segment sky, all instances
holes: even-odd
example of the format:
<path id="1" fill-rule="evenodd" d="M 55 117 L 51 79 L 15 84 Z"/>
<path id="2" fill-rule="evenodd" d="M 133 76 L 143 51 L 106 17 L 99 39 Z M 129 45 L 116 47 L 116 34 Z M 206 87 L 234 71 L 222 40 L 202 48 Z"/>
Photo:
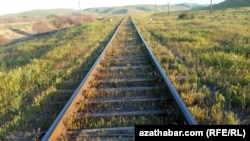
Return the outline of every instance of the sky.
<path id="1" fill-rule="evenodd" d="M 23 12 L 33 10 L 42 9 L 46 9 L 63 8 L 79 10 L 79 8 L 83 9 L 97 7 L 103 7 L 122 6 L 126 5 L 143 4 L 152 4 L 157 5 L 168 4 L 168 2 L 171 6 L 172 4 L 185 3 L 206 4 L 210 4 L 210 0 L 0 0 L 0 15 L 11 14 Z M 215 4 L 225 1 L 223 0 L 212 0 L 213 4 Z"/>

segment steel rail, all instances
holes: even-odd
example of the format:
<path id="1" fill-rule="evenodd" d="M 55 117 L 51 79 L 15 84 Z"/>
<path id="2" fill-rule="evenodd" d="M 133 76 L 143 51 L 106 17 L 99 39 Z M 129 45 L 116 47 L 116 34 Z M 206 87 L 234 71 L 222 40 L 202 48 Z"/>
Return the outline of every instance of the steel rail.
<path id="1" fill-rule="evenodd" d="M 81 91 L 83 90 L 83 88 L 87 87 L 88 84 L 84 83 L 87 82 L 89 80 L 91 75 L 95 72 L 94 70 L 101 65 L 99 63 L 103 58 L 106 52 L 106 51 L 112 42 L 115 37 L 121 26 L 124 21 L 124 18 L 120 23 L 114 34 L 111 39 L 106 46 L 94 64 L 88 72 L 84 79 L 82 80 L 80 84 L 74 92 L 73 94 L 62 110 L 52 124 L 48 130 L 42 138 L 42 140 L 40 141 L 54 141 L 54 137 L 61 133 L 62 132 L 57 132 L 60 131 L 66 130 L 66 126 L 65 128 L 63 119 L 67 119 L 66 115 L 67 116 L 71 114 L 70 113 L 74 111 L 73 103 L 77 102 L 78 98 L 79 99 Z"/>
<path id="2" fill-rule="evenodd" d="M 41 141 L 52 141 L 56 140 L 56 137 L 61 136 L 61 134 L 65 133 L 67 129 L 66 125 L 67 121 L 73 113 L 76 113 L 75 103 L 80 100 L 84 91 L 84 89 L 89 87 L 91 85 L 87 82 L 92 79 L 92 75 L 97 71 L 100 66 L 101 68 L 101 61 L 105 56 L 105 54 L 110 45 L 115 37 L 116 37 L 119 30 L 121 26 L 124 22 L 125 17 L 119 24 L 117 29 L 111 39 L 106 46 L 96 61 L 75 91 L 60 113 L 58 115 L 48 130 L 43 137 Z M 135 24 L 132 18 L 133 17 L 129 17 L 131 20 L 133 25 L 136 29 L 137 32 L 140 37 L 141 40 L 144 44 L 157 70 L 160 74 L 169 90 L 171 97 L 174 99 L 176 108 L 178 109 L 177 112 L 179 112 L 181 118 L 183 118 L 182 120 L 186 121 L 186 124 L 190 125 L 194 125 L 197 123 L 196 122 L 190 113 L 188 109 L 175 89 L 166 75 L 165 71 L 164 71 L 159 63 L 155 57 L 149 46 L 147 44 L 139 30 Z"/>
<path id="3" fill-rule="evenodd" d="M 145 45 L 149 54 L 150 54 L 151 58 L 160 74 L 164 80 L 167 86 L 168 87 L 172 97 L 173 97 L 177 105 L 176 107 L 180 110 L 180 112 L 183 116 L 180 117 L 185 117 L 184 120 L 186 120 L 187 124 L 190 125 L 195 125 L 197 124 L 195 120 L 189 111 L 186 105 L 183 101 L 178 93 L 167 76 L 165 72 L 156 58 L 148 45 L 142 35 L 138 28 L 135 24 L 132 17 L 130 17 L 134 26 L 136 29 L 141 39 Z"/>

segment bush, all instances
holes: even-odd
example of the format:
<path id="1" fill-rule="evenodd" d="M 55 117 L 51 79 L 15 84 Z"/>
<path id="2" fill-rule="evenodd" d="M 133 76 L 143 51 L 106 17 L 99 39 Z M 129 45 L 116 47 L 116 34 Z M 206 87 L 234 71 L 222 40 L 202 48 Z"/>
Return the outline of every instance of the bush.
<path id="1" fill-rule="evenodd" d="M 2 35 L 0 35 L 0 46 L 6 45 L 6 44 L 10 43 L 10 39 L 9 39 Z"/>
<path id="2" fill-rule="evenodd" d="M 49 23 L 41 20 L 39 20 L 39 22 L 38 20 L 36 24 L 35 22 L 35 26 L 34 24 L 33 29 L 37 34 L 44 33 L 48 32 L 52 30 L 50 26 L 49 27 Z"/>
<path id="3" fill-rule="evenodd" d="M 86 15 L 84 16 L 83 17 L 83 22 L 90 22 L 95 21 L 95 17 L 91 15 Z"/>
<path id="4" fill-rule="evenodd" d="M 179 15 L 178 19 L 194 19 L 194 15 L 189 13 L 183 13 Z"/>
<path id="5" fill-rule="evenodd" d="M 74 17 L 66 16 L 59 16 L 61 17 L 57 17 L 53 22 L 53 25 L 57 28 L 64 28 L 69 26 L 70 25 L 74 24 L 75 22 L 75 18 Z"/>
<path id="6" fill-rule="evenodd" d="M 54 20 L 53 21 L 53 25 L 57 28 L 65 28 L 69 26 L 80 25 L 84 23 L 91 22 L 95 20 L 95 17 L 90 15 L 85 15 L 81 17 L 79 16 L 64 16 L 58 17 Z"/>

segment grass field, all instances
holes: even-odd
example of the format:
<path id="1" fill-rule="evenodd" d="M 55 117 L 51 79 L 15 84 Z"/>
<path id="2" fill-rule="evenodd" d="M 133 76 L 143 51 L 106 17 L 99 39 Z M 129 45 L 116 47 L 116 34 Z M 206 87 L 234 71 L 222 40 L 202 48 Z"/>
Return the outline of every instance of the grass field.
<path id="1" fill-rule="evenodd" d="M 249 16 L 250 8 L 237 8 L 235 9 L 216 10 L 211 14 L 207 11 L 190 11 L 185 13 L 181 12 L 175 12 L 168 14 L 161 13 L 154 15 L 140 15 L 134 16 L 135 21 L 163 67 L 192 113 L 195 117 L 198 123 L 203 124 L 250 124 L 250 60 L 250 27 L 248 24 L 250 20 Z M 149 18 L 153 19 L 152 23 Z"/>
<path id="2" fill-rule="evenodd" d="M 103 20 L 99 20 L 92 22 L 51 33 L 45 34 L 28 39 L 13 43 L 7 46 L 0 47 L 0 108 L 0 140 L 4 137 L 10 139 L 14 139 L 20 136 L 24 137 L 35 136 L 37 132 L 42 132 L 48 128 L 58 113 L 61 109 L 63 105 L 53 105 L 52 101 L 58 101 L 57 98 L 63 97 L 63 90 L 60 94 L 60 90 L 72 87 L 74 89 L 84 76 L 97 58 L 98 56 L 106 45 L 116 27 L 120 21 L 119 17 L 110 22 Z M 69 85 L 73 84 L 66 83 L 66 87 L 64 82 L 72 81 L 77 84 L 75 87 Z"/>
<path id="3" fill-rule="evenodd" d="M 194 11 L 151 14 L 140 14 L 132 16 L 138 27 L 172 82 L 199 124 L 250 124 L 250 20 L 249 16 L 250 12 L 250 8 L 236 8 L 234 9 L 216 10 L 210 16 L 209 11 Z M 11 44 L 0 48 L 0 140 L 4 137 L 10 138 L 23 135 L 30 135 L 31 132 L 41 132 L 47 128 L 56 116 L 52 114 L 49 118 L 33 119 L 44 112 L 60 112 L 60 106 L 58 109 L 47 106 L 49 100 L 53 99 L 57 90 L 61 87 L 67 87 L 63 83 L 77 77 L 79 81 L 84 77 L 84 73 L 76 74 L 77 70 L 87 70 L 98 56 L 110 37 L 121 18 L 116 16 L 113 21 L 105 20 L 100 20 L 79 26 L 75 26 L 64 30 L 47 34 Z"/>

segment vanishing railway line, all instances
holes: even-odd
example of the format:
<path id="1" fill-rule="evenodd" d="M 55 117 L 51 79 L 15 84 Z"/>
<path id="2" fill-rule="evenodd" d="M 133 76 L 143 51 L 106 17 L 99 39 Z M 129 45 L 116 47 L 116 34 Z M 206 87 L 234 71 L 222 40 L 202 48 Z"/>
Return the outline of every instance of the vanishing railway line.
<path id="1" fill-rule="evenodd" d="M 136 124 L 197 124 L 190 114 L 187 108 L 171 84 L 142 37 L 133 23 L 131 18 L 127 17 L 123 21 L 107 46 L 67 103 L 47 132 L 41 139 L 45 141 L 64 140 L 101 140 L 124 139 L 133 140 L 134 136 L 134 130 L 133 126 Z"/>

